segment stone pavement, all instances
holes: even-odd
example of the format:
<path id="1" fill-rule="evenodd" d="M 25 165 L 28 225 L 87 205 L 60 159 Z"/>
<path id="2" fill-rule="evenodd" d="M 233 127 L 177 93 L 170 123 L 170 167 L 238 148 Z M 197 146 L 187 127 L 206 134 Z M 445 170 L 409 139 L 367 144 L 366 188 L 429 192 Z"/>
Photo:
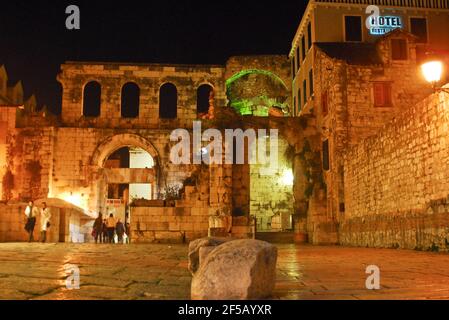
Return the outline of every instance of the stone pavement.
<path id="1" fill-rule="evenodd" d="M 191 278 L 187 268 L 187 247 L 179 245 L 118 245 L 32 244 L 0 243 L 0 299 L 12 300 L 17 299 L 147 299 L 189 299 Z M 308 299 L 449 299 L 449 255 L 423 252 L 356 248 L 279 245 L 278 279 L 274 299 Z M 378 291 L 365 290 L 365 270 L 368 265 L 376 265 L 380 268 L 382 289 Z M 78 265 L 80 269 L 81 290 L 66 290 L 66 275 L 64 266 L 68 264 Z"/>

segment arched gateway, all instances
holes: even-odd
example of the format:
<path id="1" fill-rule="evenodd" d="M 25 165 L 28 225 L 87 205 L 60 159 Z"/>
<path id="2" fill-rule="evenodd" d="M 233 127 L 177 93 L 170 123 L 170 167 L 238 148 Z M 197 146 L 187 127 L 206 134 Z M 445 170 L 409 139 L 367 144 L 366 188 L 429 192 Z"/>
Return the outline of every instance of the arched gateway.
<path id="1" fill-rule="evenodd" d="M 153 144 L 143 137 L 135 134 L 121 134 L 110 137 L 101 143 L 96 150 L 92 158 L 92 165 L 97 168 L 96 191 L 97 197 L 96 206 L 98 211 L 107 214 L 113 213 L 117 217 L 125 220 L 131 202 L 136 199 L 154 200 L 159 191 L 159 155 Z"/>

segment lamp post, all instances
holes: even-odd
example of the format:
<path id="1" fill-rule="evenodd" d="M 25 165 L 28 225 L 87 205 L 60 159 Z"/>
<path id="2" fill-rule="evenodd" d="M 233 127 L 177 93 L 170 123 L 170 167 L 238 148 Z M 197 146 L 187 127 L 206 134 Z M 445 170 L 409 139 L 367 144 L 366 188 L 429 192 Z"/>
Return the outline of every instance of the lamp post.
<path id="1" fill-rule="evenodd" d="M 449 93 L 449 88 L 443 88 L 438 86 L 438 84 L 441 80 L 441 79 L 443 72 L 443 64 L 441 61 L 435 60 L 431 60 L 422 64 L 421 68 L 423 75 L 427 82 L 431 83 L 436 93 L 437 92 L 444 92 Z"/>

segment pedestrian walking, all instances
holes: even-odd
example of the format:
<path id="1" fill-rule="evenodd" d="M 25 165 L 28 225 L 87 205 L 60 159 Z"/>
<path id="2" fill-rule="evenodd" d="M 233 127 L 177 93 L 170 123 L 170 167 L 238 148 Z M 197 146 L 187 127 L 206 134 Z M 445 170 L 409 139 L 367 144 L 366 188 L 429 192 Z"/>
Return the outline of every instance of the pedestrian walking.
<path id="1" fill-rule="evenodd" d="M 27 219 L 25 227 L 25 229 L 29 235 L 29 242 L 35 241 L 34 240 L 34 231 L 36 223 L 36 219 L 39 214 L 39 210 L 38 207 L 34 206 L 34 202 L 32 201 L 31 200 L 25 210 L 25 214 Z"/>
<path id="2" fill-rule="evenodd" d="M 103 223 L 103 220 L 102 213 L 99 213 L 99 215 L 95 221 L 94 224 L 93 228 L 94 232 L 95 243 L 98 243 L 99 240 L 101 244 L 102 242 Z"/>
<path id="3" fill-rule="evenodd" d="M 102 235 L 103 243 L 105 243 L 109 242 L 107 227 L 107 219 L 105 219 L 103 220 L 102 231 Z"/>
<path id="4" fill-rule="evenodd" d="M 119 243 L 123 244 L 123 240 L 125 232 L 125 227 L 123 223 L 120 218 L 119 218 L 116 225 L 116 231 L 118 239 L 118 243 Z"/>
<path id="5" fill-rule="evenodd" d="M 107 230 L 109 243 L 113 243 L 114 241 L 114 235 L 117 222 L 116 221 L 113 214 L 110 214 L 109 218 L 108 218 L 106 223 L 107 225 Z"/>
<path id="6" fill-rule="evenodd" d="M 40 239 L 42 243 L 45 243 L 47 239 L 47 232 L 51 225 L 50 226 L 51 213 L 45 202 L 43 202 L 43 206 L 41 210 L 40 217 L 40 223 L 41 239 Z"/>

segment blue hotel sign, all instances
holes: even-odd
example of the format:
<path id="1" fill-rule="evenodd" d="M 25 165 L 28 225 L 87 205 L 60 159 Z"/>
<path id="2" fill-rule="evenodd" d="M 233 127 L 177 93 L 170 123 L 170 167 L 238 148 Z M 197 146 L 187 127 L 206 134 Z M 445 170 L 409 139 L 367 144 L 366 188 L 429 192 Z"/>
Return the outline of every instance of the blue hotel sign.
<path id="1" fill-rule="evenodd" d="M 395 16 L 379 16 L 377 17 L 370 17 L 370 34 L 375 35 L 382 35 L 387 33 L 397 28 L 402 28 L 403 26 L 401 17 Z"/>
<path id="2" fill-rule="evenodd" d="M 387 33 L 395 29 L 403 27 L 402 18 L 398 16 L 384 16 L 380 15 L 380 8 L 373 5 L 367 6 L 366 12 L 369 16 L 366 20 L 366 27 L 370 30 L 370 34 L 375 35 L 382 35 Z"/>

